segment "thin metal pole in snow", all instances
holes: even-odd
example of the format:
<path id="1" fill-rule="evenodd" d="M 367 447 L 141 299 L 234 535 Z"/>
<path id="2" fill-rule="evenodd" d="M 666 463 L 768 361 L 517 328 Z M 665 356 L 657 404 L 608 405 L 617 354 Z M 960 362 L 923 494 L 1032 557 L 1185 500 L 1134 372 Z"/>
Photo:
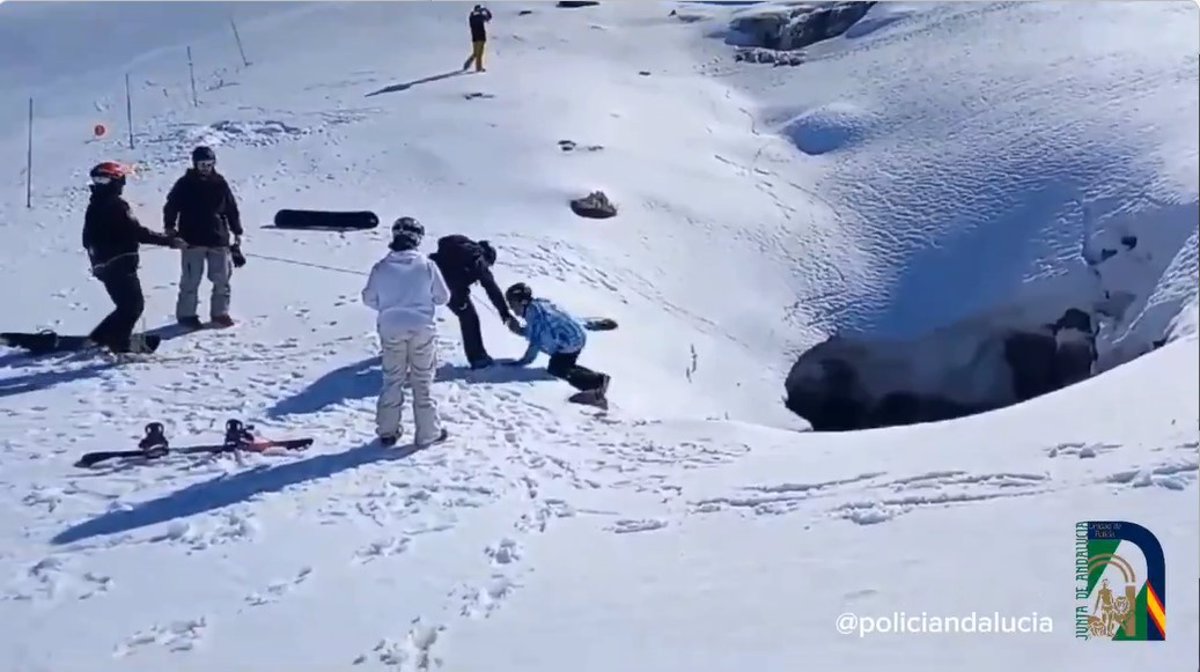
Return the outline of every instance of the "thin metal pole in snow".
<path id="1" fill-rule="evenodd" d="M 230 22 L 239 51 L 245 67 L 249 67 L 250 63 L 246 57 L 241 39 L 235 22 L 232 16 L 230 18 Z"/>
<path id="2" fill-rule="evenodd" d="M 129 73 L 125 73 L 125 80 L 127 104 L 127 121 L 129 137 L 129 143 L 130 149 L 134 149 L 135 145 L 132 118 L 131 89 L 130 84 L 130 77 Z"/>
<path id="3" fill-rule="evenodd" d="M 193 102 L 194 106 L 198 106 L 198 102 L 194 74 L 194 68 L 192 56 L 192 51 L 190 46 L 187 46 L 187 53 L 190 77 L 191 81 L 191 87 L 193 98 Z"/>
<path id="4" fill-rule="evenodd" d="M 33 129 L 34 105 L 34 99 L 30 96 L 28 107 L 28 135 L 27 158 L 27 208 L 31 208 L 31 191 L 32 169 Z"/>

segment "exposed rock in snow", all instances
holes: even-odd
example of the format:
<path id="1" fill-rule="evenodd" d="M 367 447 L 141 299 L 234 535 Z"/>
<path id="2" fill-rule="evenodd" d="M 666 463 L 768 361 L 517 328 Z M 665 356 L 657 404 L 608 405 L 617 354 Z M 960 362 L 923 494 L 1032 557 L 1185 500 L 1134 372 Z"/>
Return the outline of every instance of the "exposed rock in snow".
<path id="1" fill-rule="evenodd" d="M 800 51 L 781 51 L 759 47 L 738 48 L 734 57 L 736 61 L 743 62 L 773 64 L 779 66 L 796 66 L 804 63 L 804 53 Z"/>
<path id="2" fill-rule="evenodd" d="M 823 40 L 841 35 L 863 17 L 875 2 L 838 2 L 806 4 L 794 7 L 770 7 L 766 9 L 753 10 L 735 18 L 731 23 L 727 41 L 739 46 L 756 47 L 783 51 L 799 49 Z"/>
<path id="3" fill-rule="evenodd" d="M 595 191 L 582 198 L 573 199 L 570 203 L 571 208 L 574 213 L 582 217 L 596 219 L 602 219 L 612 217 L 617 214 L 616 208 L 602 191 Z"/>

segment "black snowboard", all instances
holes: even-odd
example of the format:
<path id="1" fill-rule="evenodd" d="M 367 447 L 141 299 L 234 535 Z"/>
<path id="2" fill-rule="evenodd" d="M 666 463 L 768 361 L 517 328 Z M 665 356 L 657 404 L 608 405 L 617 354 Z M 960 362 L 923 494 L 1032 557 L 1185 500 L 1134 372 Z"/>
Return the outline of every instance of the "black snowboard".
<path id="1" fill-rule="evenodd" d="M 287 229 L 344 231 L 351 230 L 367 230 L 376 228 L 379 223 L 378 215 L 369 211 L 333 211 L 284 209 L 277 212 L 274 218 L 274 224 L 276 228 Z"/>
<path id="2" fill-rule="evenodd" d="M 6 332 L 0 333 L 0 344 L 25 350 L 35 355 L 74 352 L 84 350 L 92 346 L 87 336 L 79 335 L 64 335 L 49 331 L 35 333 L 25 332 Z M 162 340 L 161 336 L 146 334 L 141 337 L 146 346 L 146 352 L 156 352 Z"/>

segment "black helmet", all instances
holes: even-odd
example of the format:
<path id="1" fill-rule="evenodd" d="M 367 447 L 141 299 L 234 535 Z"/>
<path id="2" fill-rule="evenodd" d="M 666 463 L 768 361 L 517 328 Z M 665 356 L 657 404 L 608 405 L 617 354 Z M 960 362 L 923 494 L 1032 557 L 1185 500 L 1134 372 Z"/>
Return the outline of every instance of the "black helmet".
<path id="1" fill-rule="evenodd" d="M 400 251 L 415 249 L 420 246 L 426 231 L 422 224 L 414 218 L 409 216 L 397 218 L 391 227 L 392 239 L 390 246 L 393 250 Z"/>
<path id="2" fill-rule="evenodd" d="M 191 156 L 193 164 L 203 161 L 209 161 L 216 162 L 216 157 L 215 152 L 209 147 L 205 146 L 198 146 L 193 151 Z"/>
<path id="3" fill-rule="evenodd" d="M 533 296 L 532 291 L 529 286 L 524 283 L 516 283 L 508 288 L 505 292 L 505 298 L 510 307 L 514 307 L 519 304 L 526 304 L 533 300 Z"/>

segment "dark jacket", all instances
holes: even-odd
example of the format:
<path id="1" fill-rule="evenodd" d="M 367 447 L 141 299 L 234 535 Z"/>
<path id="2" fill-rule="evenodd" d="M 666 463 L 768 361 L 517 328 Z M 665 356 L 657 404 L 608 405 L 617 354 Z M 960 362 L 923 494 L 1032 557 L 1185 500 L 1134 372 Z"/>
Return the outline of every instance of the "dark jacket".
<path id="1" fill-rule="evenodd" d="M 451 309 L 468 300 L 470 287 L 476 281 L 482 286 L 502 319 L 506 321 L 512 318 L 502 291 L 498 286 L 492 274 L 483 249 L 478 243 L 462 235 L 455 234 L 439 238 L 437 251 L 428 256 L 437 264 L 451 293 L 450 305 Z"/>
<path id="2" fill-rule="evenodd" d="M 488 9 L 484 8 L 470 13 L 469 18 L 469 22 L 471 34 L 471 38 L 473 42 L 482 42 L 487 40 L 486 27 L 485 23 L 493 17 Z"/>
<path id="3" fill-rule="evenodd" d="M 174 185 L 168 194 L 164 210 L 164 227 L 168 230 L 177 229 L 181 238 L 191 246 L 202 247 L 227 247 L 231 245 L 231 234 L 241 236 L 243 232 L 236 200 L 225 178 L 215 171 L 206 175 L 190 168 Z"/>
<path id="4" fill-rule="evenodd" d="M 172 241 L 170 237 L 144 228 L 132 213 L 129 204 L 113 191 L 94 191 L 87 207 L 82 235 L 82 243 L 89 256 L 90 261 L 98 276 L 109 267 L 110 262 L 119 262 L 121 268 L 136 269 L 139 261 L 139 244 L 170 246 Z"/>

